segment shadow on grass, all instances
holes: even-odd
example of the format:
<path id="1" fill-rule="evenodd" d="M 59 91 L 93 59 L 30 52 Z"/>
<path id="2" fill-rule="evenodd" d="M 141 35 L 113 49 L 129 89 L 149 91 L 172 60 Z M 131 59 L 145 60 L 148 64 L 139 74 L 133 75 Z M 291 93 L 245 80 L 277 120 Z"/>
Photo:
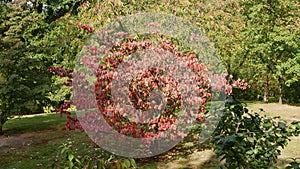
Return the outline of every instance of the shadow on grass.
<path id="1" fill-rule="evenodd" d="M 212 155 L 208 160 L 204 161 L 204 163 L 202 163 L 199 167 L 198 165 L 199 169 L 219 169 L 221 164 L 219 160 L 216 155 Z"/>
<path id="2" fill-rule="evenodd" d="M 156 168 L 161 169 L 159 168 L 166 169 L 164 168 L 173 169 L 186 169 L 203 168 L 208 169 L 219 168 L 220 162 L 214 153 L 210 150 L 211 148 L 208 143 L 199 144 L 197 137 L 192 135 L 187 136 L 182 142 L 177 145 L 170 150 L 162 154 L 153 157 L 137 159 L 136 160 L 139 166 L 143 168 Z"/>
<path id="3" fill-rule="evenodd" d="M 293 106 L 300 107 L 300 103 L 285 103 L 288 105 Z"/>
<path id="4" fill-rule="evenodd" d="M 154 166 L 151 168 L 164 169 L 214 169 L 219 169 L 221 164 L 219 160 L 216 155 L 212 153 L 208 150 L 209 151 L 205 151 L 195 152 L 195 153 L 188 156 L 178 156 L 170 158 L 158 157 L 160 158 L 148 158 L 148 161 L 140 160 L 137 161 L 140 167 L 145 168 L 149 167 L 150 166 Z"/>

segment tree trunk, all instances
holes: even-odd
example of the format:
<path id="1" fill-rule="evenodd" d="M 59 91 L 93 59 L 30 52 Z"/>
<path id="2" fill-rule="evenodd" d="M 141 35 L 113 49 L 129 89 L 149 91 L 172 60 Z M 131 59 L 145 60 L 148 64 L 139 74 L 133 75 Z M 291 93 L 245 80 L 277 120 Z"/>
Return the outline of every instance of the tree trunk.
<path id="1" fill-rule="evenodd" d="M 268 102 L 269 96 L 268 97 L 269 93 L 269 89 L 268 91 L 269 87 L 269 79 L 267 74 L 266 78 L 266 82 L 264 88 L 264 102 Z"/>
<path id="2" fill-rule="evenodd" d="M 281 79 L 279 79 L 279 104 L 282 104 L 282 90 Z"/>
<path id="3" fill-rule="evenodd" d="M 0 135 L 4 134 L 3 133 L 3 125 L 1 121 L 0 122 Z"/>
<path id="4" fill-rule="evenodd" d="M 280 89 L 279 102 L 279 104 L 282 104 L 282 96 L 281 89 Z"/>

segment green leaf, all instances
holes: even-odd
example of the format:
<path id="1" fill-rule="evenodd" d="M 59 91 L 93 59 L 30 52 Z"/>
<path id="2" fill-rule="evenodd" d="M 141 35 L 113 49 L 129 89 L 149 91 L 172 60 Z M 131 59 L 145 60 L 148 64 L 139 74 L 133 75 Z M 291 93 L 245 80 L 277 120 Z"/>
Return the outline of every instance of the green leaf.
<path id="1" fill-rule="evenodd" d="M 126 160 L 125 158 L 124 163 L 127 169 L 128 168 L 132 165 L 131 164 L 130 161 L 127 159 Z"/>
<path id="2" fill-rule="evenodd" d="M 68 149 L 68 147 L 64 147 L 61 151 L 61 154 L 64 154 Z"/>
<path id="3" fill-rule="evenodd" d="M 278 122 L 278 127 L 282 129 L 286 129 L 286 124 L 282 122 Z"/>
<path id="4" fill-rule="evenodd" d="M 74 159 L 74 155 L 73 154 L 69 154 L 68 157 L 69 161 L 72 161 Z"/>
<path id="5" fill-rule="evenodd" d="M 137 168 L 137 167 L 136 163 L 134 159 L 130 159 L 131 163 L 131 165 L 134 167 L 132 168 Z"/>
<path id="6" fill-rule="evenodd" d="M 247 140 L 252 143 L 254 143 L 255 139 L 256 138 L 251 137 L 247 137 Z"/>
<path id="7" fill-rule="evenodd" d="M 270 122 L 265 122 L 263 125 L 264 128 L 269 129 L 271 126 L 272 128 L 272 123 Z"/>
<path id="8" fill-rule="evenodd" d="M 99 159 L 97 162 L 97 169 L 101 169 L 104 168 L 104 160 L 103 159 Z"/>
<path id="9" fill-rule="evenodd" d="M 113 156 L 111 154 L 109 158 L 107 161 L 110 162 L 113 158 Z"/>
<path id="10" fill-rule="evenodd" d="M 74 165 L 72 161 L 69 161 L 68 164 L 69 168 L 72 169 Z"/>
<path id="11" fill-rule="evenodd" d="M 82 164 L 80 160 L 76 158 L 75 157 L 75 161 L 79 164 L 81 165 Z"/>

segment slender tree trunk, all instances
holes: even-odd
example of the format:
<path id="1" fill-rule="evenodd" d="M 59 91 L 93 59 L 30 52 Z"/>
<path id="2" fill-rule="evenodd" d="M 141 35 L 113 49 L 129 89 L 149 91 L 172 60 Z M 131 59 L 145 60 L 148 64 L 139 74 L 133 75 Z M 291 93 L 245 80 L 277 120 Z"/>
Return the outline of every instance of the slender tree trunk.
<path id="1" fill-rule="evenodd" d="M 282 104 L 282 86 L 281 83 L 282 85 L 281 78 L 278 79 L 279 83 L 279 104 Z"/>
<path id="2" fill-rule="evenodd" d="M 266 82 L 264 88 L 264 102 L 268 102 L 269 96 L 268 97 L 269 93 L 269 78 L 267 74 L 266 78 Z"/>
<path id="3" fill-rule="evenodd" d="M 0 135 L 4 134 L 3 129 L 3 127 L 4 123 L 8 120 L 5 118 L 1 117 L 2 112 L 0 112 Z"/>
<path id="4" fill-rule="evenodd" d="M 282 104 L 282 90 L 280 86 L 279 93 L 279 104 Z"/>
<path id="5" fill-rule="evenodd" d="M 4 134 L 3 133 L 3 125 L 1 121 L 0 122 L 0 135 Z"/>

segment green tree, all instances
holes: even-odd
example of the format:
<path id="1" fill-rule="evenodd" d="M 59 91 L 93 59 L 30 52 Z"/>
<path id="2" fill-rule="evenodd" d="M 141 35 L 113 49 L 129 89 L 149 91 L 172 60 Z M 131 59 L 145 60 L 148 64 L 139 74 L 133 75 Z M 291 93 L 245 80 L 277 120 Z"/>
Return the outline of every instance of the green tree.
<path id="1" fill-rule="evenodd" d="M 10 3 L 1 1 L 1 9 L 4 13 L 0 18 L 1 22 L 0 29 L 1 30 L 0 53 L 1 58 L 0 63 L 1 80 L 0 97 L 1 104 L 0 117 L 0 132 L 1 134 L 3 125 L 11 116 L 39 112 L 43 112 L 43 107 L 52 103 L 49 98 L 49 92 L 53 91 L 52 82 L 52 77 L 47 71 L 48 68 L 52 67 L 53 63 L 66 55 L 64 51 L 59 50 L 62 40 L 54 40 L 55 36 L 53 36 L 54 33 L 59 34 L 53 24 L 57 20 L 62 17 L 62 13 L 66 14 L 66 11 L 58 12 L 66 6 L 58 8 L 60 10 L 51 10 L 55 12 L 48 12 L 50 9 L 55 8 L 54 4 L 49 5 L 43 4 L 43 7 L 47 6 L 47 9 L 40 9 L 41 5 L 37 6 L 24 0 Z M 63 54 L 61 57 L 53 57 L 53 55 L 58 53 Z M 49 19 L 49 15 L 51 15 L 51 19 Z M 57 43 L 52 43 L 53 41 Z"/>
<path id="2" fill-rule="evenodd" d="M 252 0 L 250 1 L 241 1 L 241 5 L 243 9 L 242 12 L 246 25 L 245 33 L 251 39 L 247 43 L 251 52 L 249 53 L 256 64 L 259 71 L 255 73 L 265 77 L 265 101 L 268 101 L 269 82 L 274 79 L 272 82 L 277 84 L 278 87 L 279 103 L 282 103 L 282 88 L 290 83 L 298 80 L 299 74 L 297 67 L 295 63 L 299 63 L 299 44 L 300 40 L 299 35 L 299 25 L 300 21 L 299 17 L 300 13 L 299 8 L 300 2 L 291 0 L 284 1 L 276 0 L 272 1 L 268 0 Z"/>
<path id="3" fill-rule="evenodd" d="M 22 1 L 8 6 L 1 2 L 1 7 L 5 13 L 6 18 L 1 18 L 1 37 L 0 46 L 1 50 L 0 53 L 1 59 L 0 61 L 1 79 L 0 98 L 1 102 L 0 125 L 0 133 L 2 133 L 3 124 L 13 115 L 27 114 L 30 113 L 41 112 L 44 105 L 48 104 L 48 99 L 45 97 L 49 89 L 49 85 L 51 84 L 51 77 L 45 73 L 46 68 L 43 64 L 44 60 L 40 58 L 34 57 L 34 49 L 27 46 L 28 41 L 24 35 L 27 28 L 33 25 L 38 18 L 34 18 L 26 8 L 26 1 Z"/>

